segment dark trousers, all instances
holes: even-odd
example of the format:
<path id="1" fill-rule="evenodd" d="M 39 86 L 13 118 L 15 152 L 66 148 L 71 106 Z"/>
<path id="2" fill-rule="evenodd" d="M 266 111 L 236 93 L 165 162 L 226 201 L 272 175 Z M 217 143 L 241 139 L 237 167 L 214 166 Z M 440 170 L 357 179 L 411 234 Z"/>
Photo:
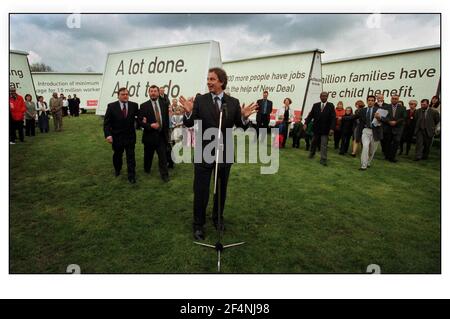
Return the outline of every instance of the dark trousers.
<path id="1" fill-rule="evenodd" d="M 11 142 L 15 142 L 16 140 L 16 131 L 20 132 L 19 133 L 19 137 L 20 141 L 24 142 L 24 135 L 23 124 L 23 120 L 16 121 L 11 118 L 10 121 L 10 140 Z"/>
<path id="2" fill-rule="evenodd" d="M 403 153 L 404 147 L 405 142 L 406 144 L 406 155 L 408 155 L 410 150 L 413 138 L 413 132 L 411 128 L 410 127 L 407 131 L 405 130 L 403 134 L 402 139 L 400 143 L 400 153 Z"/>
<path id="3" fill-rule="evenodd" d="M 430 149 L 432 142 L 432 137 L 428 137 L 426 131 L 419 129 L 416 135 L 416 159 L 427 159 L 429 155 Z"/>
<path id="4" fill-rule="evenodd" d="M 319 148 L 321 153 L 321 161 L 326 161 L 327 159 L 327 151 L 328 139 L 328 135 L 318 135 L 314 134 L 312 141 L 310 150 L 310 154 L 313 155 L 315 154 L 317 148 Z"/>
<path id="5" fill-rule="evenodd" d="M 293 140 L 292 147 L 295 148 L 299 148 L 300 146 L 301 135 L 299 134 L 297 134 L 293 136 Z"/>
<path id="6" fill-rule="evenodd" d="M 300 146 L 302 138 L 305 140 L 306 146 L 306 150 L 309 150 L 310 146 L 311 138 L 312 137 L 304 132 L 300 133 L 302 134 L 297 134 L 293 136 L 293 142 L 292 146 L 295 148 L 300 148 Z"/>
<path id="7" fill-rule="evenodd" d="M 385 157 L 389 160 L 395 160 L 396 155 L 400 144 L 402 131 L 394 133 L 390 129 L 387 136 L 383 136 L 383 140 L 385 144 L 385 150 L 384 148 L 385 153 Z"/>
<path id="8" fill-rule="evenodd" d="M 335 130 L 333 134 L 334 136 L 334 148 L 337 149 L 339 148 L 339 144 L 341 140 L 342 136 L 341 131 L 339 130 Z"/>
<path id="9" fill-rule="evenodd" d="M 202 229 L 205 222 L 206 210 L 208 205 L 211 180 L 211 176 L 214 171 L 214 167 L 206 167 L 199 164 L 194 164 L 194 208 L 193 217 L 194 219 L 193 224 L 194 230 Z M 218 176 L 220 184 L 221 204 L 220 202 L 221 219 L 223 222 L 223 213 L 227 191 L 227 185 L 231 167 L 231 164 L 224 164 L 219 166 Z M 212 218 L 215 223 L 218 219 L 218 200 L 217 196 L 214 196 L 214 201 Z"/>
<path id="10" fill-rule="evenodd" d="M 26 123 L 25 132 L 26 136 L 35 136 L 35 131 L 36 123 L 35 119 L 26 119 Z"/>
<path id="11" fill-rule="evenodd" d="M 74 116 L 74 106 L 69 106 L 69 110 L 70 116 Z"/>
<path id="12" fill-rule="evenodd" d="M 128 177 L 131 178 L 135 178 L 135 168 L 136 164 L 135 157 L 135 143 L 130 142 L 126 143 L 118 141 L 113 137 L 113 142 L 112 147 L 114 152 L 113 155 L 113 164 L 116 172 L 120 172 L 122 168 L 123 162 L 123 154 L 125 150 L 127 163 Z"/>
<path id="13" fill-rule="evenodd" d="M 257 135 L 259 138 L 260 128 L 265 128 L 267 133 L 269 132 L 268 128 L 269 128 L 270 119 L 270 115 L 262 114 L 261 115 L 257 122 Z"/>
<path id="14" fill-rule="evenodd" d="M 340 154 L 344 154 L 348 153 L 348 149 L 350 144 L 350 140 L 351 140 L 352 135 L 351 133 L 349 134 L 342 134 L 341 138 L 340 153 Z"/>
<path id="15" fill-rule="evenodd" d="M 172 142 L 170 143 L 168 143 L 166 151 L 167 164 L 168 168 L 174 168 L 175 164 L 172 158 L 172 154 L 171 156 L 172 150 Z"/>
<path id="16" fill-rule="evenodd" d="M 161 139 L 158 144 L 144 143 L 144 170 L 148 173 L 150 173 L 155 150 L 158 156 L 159 165 L 159 169 L 161 177 L 168 177 L 167 156 L 167 144 Z"/>
<path id="17" fill-rule="evenodd" d="M 312 136 L 308 134 L 305 135 L 306 150 L 309 151 L 311 143 Z"/>
<path id="18" fill-rule="evenodd" d="M 283 137 L 283 140 L 281 146 L 283 148 L 285 147 L 286 141 L 288 137 L 289 123 L 285 122 L 284 122 L 280 125 L 279 130 L 280 128 L 279 135 L 280 133 Z"/>
<path id="19" fill-rule="evenodd" d="M 49 131 L 49 121 L 48 116 L 44 111 L 38 118 L 38 122 L 39 128 L 41 133 L 48 133 Z"/>

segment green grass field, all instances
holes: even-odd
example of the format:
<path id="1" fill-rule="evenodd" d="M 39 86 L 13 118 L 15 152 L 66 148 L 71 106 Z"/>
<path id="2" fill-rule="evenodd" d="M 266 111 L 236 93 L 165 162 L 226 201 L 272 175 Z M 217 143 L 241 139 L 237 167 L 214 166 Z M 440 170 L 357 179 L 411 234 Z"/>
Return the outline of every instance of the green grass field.
<path id="1" fill-rule="evenodd" d="M 277 175 L 259 175 L 260 164 L 235 164 L 232 168 L 225 211 L 226 225 L 224 244 L 244 240 L 247 245 L 224 252 L 222 260 L 222 271 L 226 273 L 365 273 L 369 264 L 379 264 L 383 273 L 440 273 L 440 151 L 434 147 L 429 161 L 417 163 L 402 155 L 396 165 L 382 160 L 379 149 L 372 168 L 365 172 L 358 171 L 359 159 L 339 156 L 332 148 L 329 152 L 329 167 L 321 167 L 318 158 L 309 160 L 302 141 L 301 149 L 292 149 L 289 141 L 289 147 L 280 151 L 280 169 Z M 136 147 L 137 185 L 128 184 L 125 173 L 116 179 L 113 175 L 111 146 L 104 142 L 101 119 L 93 115 L 83 115 L 79 118 L 64 119 L 64 133 L 41 134 L 10 147 L 10 273 L 65 273 L 68 264 L 79 264 L 82 273 L 216 273 L 216 256 L 214 251 L 193 244 L 192 232 L 193 164 L 181 164 L 171 171 L 171 181 L 165 185 L 159 178 L 156 155 L 151 176 L 143 174 L 143 148 L 139 133 Z M 216 235 L 209 217 L 206 226 L 206 243 L 215 243 Z"/>

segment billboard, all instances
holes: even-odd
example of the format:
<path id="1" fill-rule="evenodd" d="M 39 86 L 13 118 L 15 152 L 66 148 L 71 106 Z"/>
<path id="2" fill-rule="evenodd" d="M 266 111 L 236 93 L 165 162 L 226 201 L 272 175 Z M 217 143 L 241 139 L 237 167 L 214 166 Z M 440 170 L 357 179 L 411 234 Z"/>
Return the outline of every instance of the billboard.
<path id="1" fill-rule="evenodd" d="M 269 93 L 268 100 L 272 100 L 274 109 L 278 109 L 283 106 L 284 98 L 289 97 L 292 101 L 291 106 L 296 113 L 297 117 L 302 113 L 308 113 L 313 103 L 317 101 L 322 88 L 321 77 L 321 53 L 324 52 L 316 48 L 315 50 L 291 52 L 280 54 L 262 56 L 223 62 L 223 64 L 228 76 L 228 83 L 227 92 L 241 101 L 247 104 L 262 98 L 262 94 L 266 89 Z"/>
<path id="2" fill-rule="evenodd" d="M 383 94 L 387 103 L 391 94 L 399 94 L 406 106 L 408 100 L 414 99 L 419 100 L 425 98 L 430 99 L 437 92 L 440 80 L 440 45 L 421 48 L 395 51 L 365 56 L 336 60 L 323 63 L 322 68 L 322 78 L 324 90 L 329 92 L 329 100 L 335 103 L 342 100 L 345 107 L 354 105 L 357 100 L 366 100 L 367 95 Z"/>
<path id="3" fill-rule="evenodd" d="M 79 99 L 80 97 L 80 108 L 89 109 L 97 109 L 101 87 L 102 73 L 74 73 L 52 72 L 34 72 L 32 73 L 37 95 L 42 95 L 47 102 L 55 91 L 58 95 L 62 93 L 67 97 L 69 95 L 73 96 L 75 93 Z"/>
<path id="4" fill-rule="evenodd" d="M 96 115 L 105 115 L 107 104 L 116 100 L 119 87 L 124 87 L 128 89 L 131 101 L 142 103 L 149 99 L 148 94 L 148 89 L 150 85 L 164 86 L 169 98 L 177 98 L 182 95 L 186 97 L 196 96 L 194 94 L 207 92 L 206 80 L 209 67 L 222 67 L 219 43 L 214 41 L 198 42 L 139 49 L 108 54 L 102 81 L 102 87 Z"/>
<path id="5" fill-rule="evenodd" d="M 15 87 L 18 94 L 24 97 L 27 94 L 31 94 L 36 101 L 35 89 L 33 84 L 33 80 L 29 65 L 28 58 L 27 59 L 28 53 L 21 51 L 10 50 L 9 55 L 9 85 Z"/>

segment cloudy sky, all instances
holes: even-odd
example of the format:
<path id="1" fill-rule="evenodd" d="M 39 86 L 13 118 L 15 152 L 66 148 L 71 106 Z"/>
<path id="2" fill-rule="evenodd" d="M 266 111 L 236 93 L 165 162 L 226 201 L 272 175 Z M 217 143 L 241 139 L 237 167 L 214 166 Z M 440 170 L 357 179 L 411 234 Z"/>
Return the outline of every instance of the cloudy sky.
<path id="1" fill-rule="evenodd" d="M 103 72 L 107 52 L 126 50 L 136 48 L 204 40 L 215 40 L 220 42 L 223 60 L 227 60 L 286 51 L 320 48 L 325 51 L 323 61 L 339 58 L 431 45 L 440 44 L 440 16 L 429 14 L 364 15 L 358 14 L 157 14 L 127 14 L 81 15 L 80 28 L 69 28 L 66 23 L 69 15 L 59 14 L 23 14 L 10 16 L 10 49 L 29 51 L 30 63 L 41 62 L 49 65 L 57 71 L 82 72 L 90 69 L 97 72 Z"/>

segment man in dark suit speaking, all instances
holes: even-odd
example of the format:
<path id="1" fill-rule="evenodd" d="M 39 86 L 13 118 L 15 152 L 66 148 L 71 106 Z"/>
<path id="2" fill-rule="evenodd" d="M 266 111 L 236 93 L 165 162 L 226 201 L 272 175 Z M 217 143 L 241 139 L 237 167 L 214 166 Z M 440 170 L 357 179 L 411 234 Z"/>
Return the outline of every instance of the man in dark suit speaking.
<path id="1" fill-rule="evenodd" d="M 253 103 L 245 107 L 245 104 L 241 107 L 238 100 L 224 93 L 227 83 L 227 76 L 224 70 L 220 68 L 212 68 L 208 71 L 207 84 L 209 93 L 193 98 L 186 99 L 181 95 L 180 102 L 186 113 L 183 120 L 185 126 L 190 127 L 194 126 L 194 121 L 201 121 L 202 133 L 211 128 L 219 128 L 219 115 L 223 106 L 222 129 L 224 149 L 225 151 L 227 143 L 225 130 L 228 128 L 239 127 L 246 127 L 248 123 L 248 117 L 252 114 L 256 112 L 257 104 Z M 202 157 L 200 162 L 195 161 L 194 166 L 194 219 L 193 223 L 194 237 L 197 240 L 203 240 L 206 209 L 208 204 L 211 175 L 215 167 L 215 163 L 208 162 Z M 228 179 L 231 167 L 231 162 L 226 161 L 227 155 L 223 154 L 223 163 L 220 162 L 218 174 L 220 178 L 221 199 L 220 210 L 223 213 L 226 196 L 227 186 Z M 201 147 L 202 155 L 204 149 L 212 141 L 196 139 L 196 154 Z M 214 199 L 213 217 L 213 221 L 216 228 L 218 227 L 218 204 L 216 195 Z M 220 216 L 222 221 L 224 217 Z"/>
<path id="2" fill-rule="evenodd" d="M 144 131 L 143 130 L 142 142 L 144 145 L 144 171 L 149 174 L 151 170 L 154 153 L 156 151 L 158 155 L 160 176 L 165 183 L 169 181 L 167 162 L 167 150 L 169 138 L 169 120 L 168 109 L 169 105 L 167 100 L 160 96 L 158 87 L 156 85 L 152 85 L 149 89 L 150 100 L 142 104 L 141 104 L 139 112 L 139 122 Z"/>
<path id="3" fill-rule="evenodd" d="M 129 101 L 129 94 L 127 88 L 120 88 L 118 91 L 118 101 L 108 104 L 104 119 L 104 133 L 106 141 L 111 144 L 114 152 L 113 155 L 113 163 L 115 170 L 115 177 L 119 176 L 122 166 L 122 160 L 124 151 L 126 152 L 126 156 L 129 182 L 133 184 L 136 183 L 135 170 L 136 163 L 135 158 L 136 129 L 135 124 L 137 120 L 138 112 L 138 104 L 133 102 Z"/>

